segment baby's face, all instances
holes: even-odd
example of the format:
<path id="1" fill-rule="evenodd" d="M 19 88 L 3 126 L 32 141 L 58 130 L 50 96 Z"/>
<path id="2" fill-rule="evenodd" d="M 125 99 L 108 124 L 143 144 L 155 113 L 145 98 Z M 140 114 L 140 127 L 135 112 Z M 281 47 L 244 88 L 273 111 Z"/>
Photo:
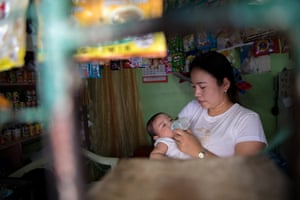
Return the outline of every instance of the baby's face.
<path id="1" fill-rule="evenodd" d="M 161 137 L 168 137 L 172 138 L 173 137 L 173 133 L 171 129 L 170 130 L 171 121 L 172 123 L 172 118 L 165 114 L 161 114 L 160 116 L 159 114 L 153 122 L 153 126 L 154 130 L 160 138 Z"/>

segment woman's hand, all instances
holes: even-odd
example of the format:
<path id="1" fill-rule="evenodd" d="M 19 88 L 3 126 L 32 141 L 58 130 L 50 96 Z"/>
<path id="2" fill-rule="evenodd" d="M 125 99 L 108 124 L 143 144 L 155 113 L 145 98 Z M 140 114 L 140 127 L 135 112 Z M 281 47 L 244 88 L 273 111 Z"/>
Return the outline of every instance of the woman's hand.
<path id="1" fill-rule="evenodd" d="M 192 134 L 191 130 L 188 130 L 184 131 L 180 129 L 176 129 L 172 132 L 174 132 L 174 138 L 179 149 L 183 152 L 192 156 L 193 157 L 198 157 L 199 152 L 203 150 L 204 149 L 201 144 L 199 140 Z"/>

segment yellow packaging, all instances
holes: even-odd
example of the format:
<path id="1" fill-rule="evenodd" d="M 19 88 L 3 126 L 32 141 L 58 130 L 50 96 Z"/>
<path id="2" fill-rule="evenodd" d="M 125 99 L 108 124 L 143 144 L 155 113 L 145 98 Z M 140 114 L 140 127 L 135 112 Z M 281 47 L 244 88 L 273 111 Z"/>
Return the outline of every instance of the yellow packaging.
<path id="1" fill-rule="evenodd" d="M 81 25 L 94 25 L 98 23 L 103 24 L 122 23 L 130 21 L 136 21 L 145 19 L 161 17 L 163 12 L 163 0 L 74 0 L 73 3 L 74 7 L 73 11 L 73 15 L 76 21 Z"/>
<path id="2" fill-rule="evenodd" d="M 9 99 L 6 98 L 2 95 L 0 95 L 0 110 L 9 110 L 7 109 L 11 108 L 11 101 L 10 103 Z"/>
<path id="3" fill-rule="evenodd" d="M 38 62 L 42 62 L 44 59 L 44 53 L 43 55 L 44 48 L 42 40 L 43 34 L 43 26 L 44 26 L 42 22 L 43 22 L 42 18 L 41 9 L 41 0 L 34 0 L 35 8 L 37 17 L 38 29 L 36 41 L 37 43 L 37 53 L 36 51 L 37 57 L 36 55 L 37 59 Z"/>
<path id="4" fill-rule="evenodd" d="M 4 71 L 16 67 L 21 67 L 24 65 L 24 61 L 26 45 L 26 32 L 25 28 L 26 12 L 28 4 L 28 0 L 21 0 L 23 1 L 15 0 L 4 0 L 0 2 L 0 47 L 1 45 L 0 54 L 0 71 Z"/>
<path id="5" fill-rule="evenodd" d="M 73 16 L 77 24 L 84 26 L 103 24 L 114 24 L 138 21 L 151 18 L 157 18 L 162 16 L 163 12 L 163 0 L 78 0 L 73 2 L 74 7 L 73 12 Z M 141 57 L 166 57 L 167 47 L 165 36 L 160 32 L 158 33 L 153 33 L 140 37 L 129 37 L 122 40 L 101 44 L 97 44 L 94 46 L 80 48 L 75 55 L 75 58 L 80 61 L 100 60 L 117 59 L 121 59 L 140 56 Z"/>
<path id="6" fill-rule="evenodd" d="M 162 32 L 148 34 L 141 37 L 131 37 L 121 40 L 114 42 L 103 44 L 99 44 L 99 46 L 92 47 L 88 47 L 80 48 L 75 55 L 76 60 L 81 61 L 99 60 L 112 59 L 123 59 L 133 57 L 153 57 L 151 58 L 166 57 L 167 47 L 165 36 Z"/>

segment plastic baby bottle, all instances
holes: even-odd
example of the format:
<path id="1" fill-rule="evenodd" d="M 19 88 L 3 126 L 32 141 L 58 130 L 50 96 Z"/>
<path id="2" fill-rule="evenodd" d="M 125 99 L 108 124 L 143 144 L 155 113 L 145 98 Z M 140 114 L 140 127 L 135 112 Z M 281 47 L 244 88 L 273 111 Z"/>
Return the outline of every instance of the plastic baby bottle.
<path id="1" fill-rule="evenodd" d="M 184 118 L 179 118 L 179 119 L 172 121 L 171 126 L 170 125 L 171 130 L 178 129 L 187 130 L 191 124 L 192 123 L 188 120 L 190 119 Z"/>

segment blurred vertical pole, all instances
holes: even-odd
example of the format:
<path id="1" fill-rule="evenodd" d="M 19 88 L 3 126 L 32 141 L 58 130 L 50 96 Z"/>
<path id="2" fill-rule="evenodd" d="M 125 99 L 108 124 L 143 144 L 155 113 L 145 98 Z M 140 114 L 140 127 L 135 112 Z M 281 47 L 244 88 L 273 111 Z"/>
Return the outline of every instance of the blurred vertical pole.
<path id="1" fill-rule="evenodd" d="M 82 183 L 82 179 L 79 161 L 78 135 L 75 126 L 75 122 L 76 116 L 74 98 L 77 90 L 75 82 L 76 78 L 72 72 L 72 67 L 70 61 L 70 42 L 67 36 L 68 30 L 67 29 L 70 7 L 70 1 L 64 1 L 42 0 L 40 5 L 42 22 L 43 54 L 44 60 L 40 69 L 41 77 L 40 84 L 41 104 L 47 123 L 46 128 L 49 132 L 51 150 L 56 179 L 56 186 L 59 200 L 75 200 L 82 199 L 84 189 Z"/>
<path id="2" fill-rule="evenodd" d="M 293 101 L 292 117 L 293 121 L 291 122 L 293 125 L 293 133 L 290 139 L 290 143 L 289 154 L 291 162 L 289 168 L 289 172 L 293 179 L 295 183 L 295 187 L 294 189 L 295 193 L 292 199 L 300 199 L 300 157 L 300 125 L 299 121 L 300 117 L 300 65 L 300 42 L 298 38 L 300 33 L 300 20 L 292 30 L 291 33 L 292 44 L 293 48 L 291 56 L 295 60 L 296 64 L 296 71 L 294 85 L 292 86 L 293 96 Z M 293 26 L 291 23 L 291 28 Z M 293 17 L 296 18 L 296 15 Z"/>

